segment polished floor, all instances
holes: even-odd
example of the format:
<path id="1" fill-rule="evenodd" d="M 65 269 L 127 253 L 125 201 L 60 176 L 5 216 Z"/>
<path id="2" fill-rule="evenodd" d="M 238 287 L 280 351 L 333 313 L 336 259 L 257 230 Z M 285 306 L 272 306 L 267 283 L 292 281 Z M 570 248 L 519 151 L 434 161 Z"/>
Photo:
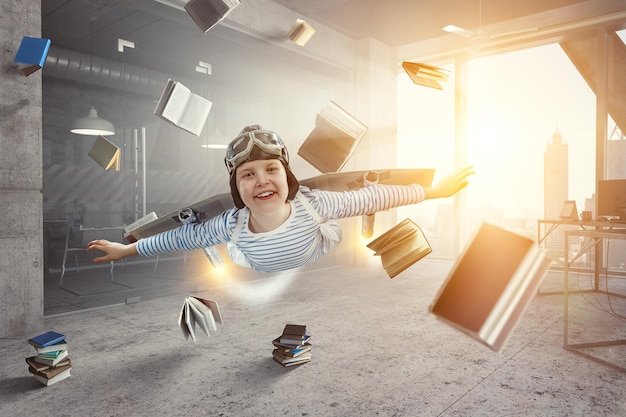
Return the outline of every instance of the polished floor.
<path id="1" fill-rule="evenodd" d="M 279 275 L 205 276 L 189 266 L 180 269 L 181 260 L 164 263 L 155 271 L 152 265 L 127 265 L 115 271 L 114 279 L 124 285 L 108 282 L 107 270 L 87 270 L 67 276 L 63 284 L 69 290 L 58 289 L 58 276 L 48 278 L 45 329 L 67 334 L 73 376 L 46 388 L 29 375 L 24 358 L 34 353 L 24 337 L 0 339 L 0 352 L 4 362 L 0 372 L 0 414 L 4 417 L 35 415 L 60 416 L 397 416 L 626 416 L 626 373 L 616 368 L 626 366 L 626 344 L 584 350 L 588 357 L 564 349 L 564 295 L 547 293 L 562 290 L 563 272 L 549 272 L 540 295 L 535 297 L 502 351 L 497 353 L 429 315 L 428 307 L 452 264 L 424 259 L 391 281 L 378 265 L 367 268 L 339 267 Z M 601 293 L 578 293 L 569 295 L 568 330 L 570 344 L 626 339 L 626 300 Z M 176 323 L 186 293 L 196 294 L 218 301 L 225 321 L 210 338 L 202 334 L 196 342 L 186 341 Z M 294 368 L 283 368 L 272 360 L 272 341 L 287 323 L 305 324 L 312 335 L 312 361 Z M 591 277 L 579 273 L 570 280 L 574 289 L 587 287 Z M 622 278 L 606 281 L 611 291 L 626 289 Z M 99 279 L 101 289 L 75 280 Z M 154 285 L 141 291 L 140 281 Z"/>

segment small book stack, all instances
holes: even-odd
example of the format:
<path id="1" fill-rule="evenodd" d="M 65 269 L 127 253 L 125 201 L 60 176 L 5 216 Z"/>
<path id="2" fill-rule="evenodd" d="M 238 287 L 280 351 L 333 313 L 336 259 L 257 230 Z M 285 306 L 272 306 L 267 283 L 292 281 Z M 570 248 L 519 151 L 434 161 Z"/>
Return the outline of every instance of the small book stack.
<path id="1" fill-rule="evenodd" d="M 306 331 L 306 326 L 302 325 L 287 324 L 284 329 L 282 334 L 271 342 L 275 347 L 273 351 L 273 359 L 284 367 L 299 365 L 311 361 L 311 347 L 310 340 L 311 336 Z"/>
<path id="2" fill-rule="evenodd" d="M 65 335 L 53 331 L 49 331 L 32 338 L 27 341 L 36 349 L 37 355 L 25 358 L 29 366 L 28 371 L 34 375 L 32 376 L 37 380 L 47 386 L 65 379 L 70 376 L 71 362 L 68 353 L 67 344 Z"/>

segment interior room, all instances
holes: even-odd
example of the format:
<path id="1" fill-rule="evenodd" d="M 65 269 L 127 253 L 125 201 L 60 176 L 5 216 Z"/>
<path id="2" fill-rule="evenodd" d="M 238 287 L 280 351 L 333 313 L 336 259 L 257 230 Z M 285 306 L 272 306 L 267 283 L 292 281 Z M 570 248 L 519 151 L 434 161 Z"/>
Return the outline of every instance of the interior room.
<path id="1" fill-rule="evenodd" d="M 220 4 L 219 18 L 203 28 L 191 7 L 198 0 L 31 0 L 0 5 L 3 61 L 0 119 L 0 245 L 3 255 L 0 265 L 0 350 L 6 363 L 0 372 L 1 416 L 20 416 L 43 412 L 61 416 L 407 416 L 490 415 L 626 416 L 623 385 L 626 369 L 626 76 L 626 5 L 623 0 L 536 0 L 521 2 L 490 0 L 403 1 L 343 0 L 205 0 L 208 5 Z M 225 158 L 227 146 L 252 124 L 277 133 L 288 150 L 288 165 L 300 184 L 331 191 L 354 191 L 375 184 L 438 186 L 459 168 L 473 167 L 466 187 L 448 196 L 336 220 L 342 231 L 341 244 L 320 259 L 295 268 L 264 272 L 240 266 L 227 244 L 95 263 L 102 252 L 85 250 L 90 241 L 102 239 L 125 244 L 153 233 L 143 231 L 185 223 L 180 210 L 190 208 L 201 222 L 234 206 Z M 325 113 L 337 107 L 365 128 L 347 149 L 336 140 L 313 142 Z M 174 81 L 204 106 L 187 127 L 162 110 Z M 310 339 L 301 363 L 290 366 L 277 360 L 281 337 L 289 324 L 304 326 Z M 471 298 L 482 310 L 486 297 L 512 276 L 490 314 L 491 331 L 470 329 L 458 322 L 474 317 L 474 307 L 461 307 Z M 407 223 L 428 251 L 381 250 L 381 240 Z M 50 331 L 61 334 L 64 354 L 49 362 L 30 359 L 46 354 L 32 339 Z M 184 327 L 192 312 L 188 296 L 210 301 L 212 325 Z M 455 320 L 438 313 L 447 289 L 456 291 Z M 27 36 L 36 42 L 39 62 L 26 62 L 20 54 Z M 513 266 L 507 237 L 525 242 L 529 247 Z M 478 244 L 486 225 L 498 232 Z M 400 182 L 400 172 L 411 171 L 409 183 Z M 209 216 L 209 202 L 221 206 Z M 451 288 L 463 278 L 462 291 Z"/>

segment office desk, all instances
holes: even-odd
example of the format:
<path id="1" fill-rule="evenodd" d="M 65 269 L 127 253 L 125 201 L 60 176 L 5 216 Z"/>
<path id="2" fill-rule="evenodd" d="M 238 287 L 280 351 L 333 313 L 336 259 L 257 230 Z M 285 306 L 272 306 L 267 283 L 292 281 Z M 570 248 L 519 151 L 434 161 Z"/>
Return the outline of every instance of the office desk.
<path id="1" fill-rule="evenodd" d="M 538 245 L 541 246 L 547 238 L 561 226 L 576 226 L 580 231 L 591 230 L 614 230 L 621 229 L 626 230 L 626 223 L 593 220 L 589 221 L 575 220 L 566 220 L 555 219 L 551 220 L 537 220 L 537 239 Z M 602 262 L 602 247 L 598 245 L 593 258 L 594 266 L 594 289 L 590 291 L 594 291 L 598 288 Z M 548 295 L 563 294 L 559 291 L 543 292 L 539 290 L 538 295 Z M 564 258 L 562 263 L 566 264 L 566 258 Z M 587 292 L 587 290 L 581 290 L 578 292 Z M 620 276 L 624 273 L 618 273 Z"/>
<path id="2" fill-rule="evenodd" d="M 538 227 L 537 234 L 538 244 L 541 245 L 545 239 L 561 225 L 578 226 L 581 230 L 604 228 L 611 226 L 611 223 L 607 221 L 598 221 L 594 220 L 590 221 L 574 220 L 562 220 L 558 219 L 550 220 L 543 220 L 538 220 Z M 542 225 L 544 225 L 545 232 L 542 237 Z"/>
<path id="3" fill-rule="evenodd" d="M 602 363 L 616 369 L 626 372 L 626 368 L 616 365 L 604 360 L 591 355 L 581 350 L 586 348 L 607 347 L 626 344 L 626 339 L 602 341 L 587 343 L 570 344 L 568 339 L 569 323 L 569 287 L 569 279 L 570 265 L 593 247 L 597 247 L 606 239 L 613 239 L 626 240 L 626 228 L 619 229 L 587 230 L 569 230 L 565 231 L 565 240 L 564 259 L 566 260 L 564 274 L 564 348 L 589 359 Z M 580 250 L 570 261 L 569 257 L 569 244 L 570 238 L 585 238 Z M 626 298 L 626 294 L 611 293 L 607 290 L 602 290 L 597 286 L 598 282 L 596 280 L 596 286 L 593 291 L 622 298 Z M 596 256 L 594 267 L 595 278 L 598 279 L 600 266 L 597 262 L 602 260 Z"/>

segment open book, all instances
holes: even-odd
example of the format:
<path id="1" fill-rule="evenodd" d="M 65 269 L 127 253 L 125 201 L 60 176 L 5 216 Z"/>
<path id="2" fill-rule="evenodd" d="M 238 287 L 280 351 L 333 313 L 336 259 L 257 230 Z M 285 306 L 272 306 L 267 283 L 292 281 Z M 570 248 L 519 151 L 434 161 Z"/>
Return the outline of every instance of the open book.
<path id="1" fill-rule="evenodd" d="M 185 9 L 194 21 L 198 27 L 206 33 L 213 27 L 220 22 L 240 4 L 240 0 L 189 0 L 184 6 Z"/>
<path id="2" fill-rule="evenodd" d="M 421 63 L 416 63 L 405 61 L 401 65 L 414 83 L 420 85 L 442 90 L 443 88 L 440 83 L 448 81 L 448 70 L 441 68 Z"/>
<path id="3" fill-rule="evenodd" d="M 182 331 L 186 339 L 192 338 L 195 343 L 196 339 L 196 324 L 202 329 L 207 336 L 210 336 L 210 332 L 217 332 L 217 327 L 216 323 L 223 324 L 222 317 L 217 302 L 193 296 L 187 296 L 185 300 L 179 316 L 178 324 Z"/>
<path id="4" fill-rule="evenodd" d="M 433 251 L 431 247 L 420 227 L 411 220 L 407 218 L 368 244 L 367 247 L 375 251 L 375 256 L 380 256 L 383 267 L 391 278 L 393 278 L 400 273 Z"/>
<path id="5" fill-rule="evenodd" d="M 496 351 L 500 351 L 536 292 L 549 266 L 549 261 L 544 252 L 532 239 L 487 223 L 483 223 L 458 258 L 430 307 L 430 312 L 439 319 L 471 336 Z"/>
<path id="6" fill-rule="evenodd" d="M 316 116 L 315 126 L 298 150 L 298 154 L 323 173 L 337 172 L 341 170 L 356 148 L 367 131 L 368 127 L 332 100 Z"/>
<path id="7" fill-rule="evenodd" d="M 112 167 L 118 172 L 120 169 L 120 148 L 118 147 L 103 136 L 98 135 L 92 147 L 88 153 L 89 156 L 106 170 Z"/>
<path id="8" fill-rule="evenodd" d="M 153 211 L 149 213 L 148 213 L 144 216 L 129 224 L 124 226 L 124 233 L 126 234 L 140 227 L 150 223 L 158 219 L 157 213 Z"/>
<path id="9" fill-rule="evenodd" d="M 212 106 L 212 102 L 194 93 L 188 88 L 179 82 L 169 79 L 162 93 L 155 109 L 154 114 L 175 125 L 199 137 Z"/>
<path id="10" fill-rule="evenodd" d="M 28 37 L 24 36 L 22 40 L 20 46 L 14 59 L 15 63 L 26 64 L 20 70 L 23 76 L 27 76 L 42 68 L 45 62 L 51 43 L 50 39 Z"/>

